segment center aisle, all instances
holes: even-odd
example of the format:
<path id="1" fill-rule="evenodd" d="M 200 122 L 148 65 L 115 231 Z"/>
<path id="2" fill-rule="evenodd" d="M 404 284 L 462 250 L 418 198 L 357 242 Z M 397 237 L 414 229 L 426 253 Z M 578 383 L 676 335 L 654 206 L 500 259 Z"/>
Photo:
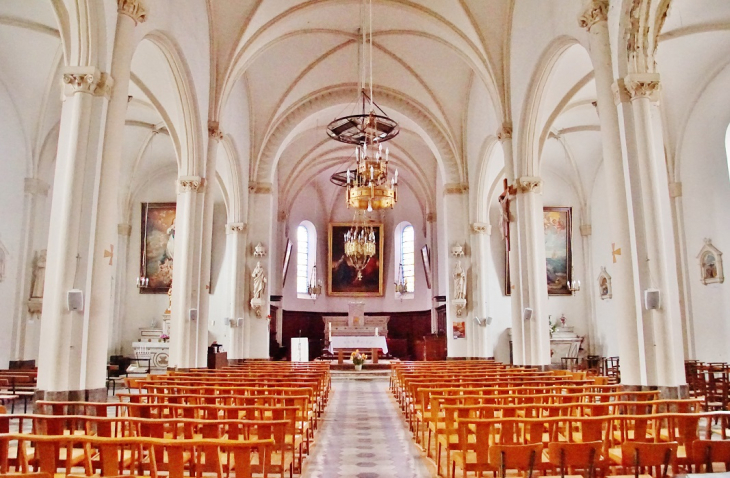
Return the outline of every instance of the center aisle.
<path id="1" fill-rule="evenodd" d="M 425 478 L 435 476 L 435 469 L 431 472 L 422 454 L 412 439 L 394 400 L 388 390 L 388 379 L 380 377 L 370 380 L 339 380 L 333 377 L 333 393 L 331 401 L 321 423 L 321 429 L 317 434 L 317 442 L 310 457 L 305 461 L 302 478 Z"/>

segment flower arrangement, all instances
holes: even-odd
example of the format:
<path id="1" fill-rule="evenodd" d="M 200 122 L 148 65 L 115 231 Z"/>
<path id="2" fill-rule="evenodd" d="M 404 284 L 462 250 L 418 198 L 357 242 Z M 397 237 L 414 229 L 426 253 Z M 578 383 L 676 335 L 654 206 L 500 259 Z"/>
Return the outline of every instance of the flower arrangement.
<path id="1" fill-rule="evenodd" d="M 359 350 L 357 350 L 353 352 L 352 351 L 351 358 L 352 361 L 355 366 L 362 366 L 365 362 L 367 357 L 364 353 L 360 353 Z"/>
<path id="2" fill-rule="evenodd" d="M 557 322 L 555 323 L 552 322 L 552 317 L 550 314 L 548 317 L 549 325 L 550 338 L 551 337 L 552 337 L 558 326 Z"/>
<path id="3" fill-rule="evenodd" d="M 160 339 L 164 342 L 167 342 L 170 338 L 170 336 L 164 333 L 160 335 Z"/>

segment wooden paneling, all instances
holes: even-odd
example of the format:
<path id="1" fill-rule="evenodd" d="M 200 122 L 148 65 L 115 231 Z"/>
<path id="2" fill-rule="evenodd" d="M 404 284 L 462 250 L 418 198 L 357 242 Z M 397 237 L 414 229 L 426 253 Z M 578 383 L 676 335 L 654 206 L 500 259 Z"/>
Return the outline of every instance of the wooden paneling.
<path id="1" fill-rule="evenodd" d="M 291 337 L 308 337 L 310 341 L 310 360 L 321 356 L 325 337 L 322 316 L 343 315 L 339 313 L 305 312 L 284 310 L 282 318 L 282 346 L 289 348 Z M 406 359 L 415 356 L 415 340 L 431 334 L 431 310 L 411 312 L 387 312 L 367 313 L 366 316 L 376 316 L 380 315 L 391 316 L 388 325 L 388 338 L 406 340 L 408 357 L 400 357 Z"/>

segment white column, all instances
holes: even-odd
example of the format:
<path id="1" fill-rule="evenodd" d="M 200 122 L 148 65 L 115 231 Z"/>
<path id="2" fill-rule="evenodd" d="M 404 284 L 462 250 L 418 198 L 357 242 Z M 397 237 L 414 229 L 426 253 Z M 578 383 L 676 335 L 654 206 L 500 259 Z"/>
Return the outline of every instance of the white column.
<path id="1" fill-rule="evenodd" d="M 172 288 L 172 305 L 170 317 L 170 359 L 169 366 L 185 369 L 195 367 L 197 363 L 197 335 L 199 316 L 196 320 L 191 319 L 191 310 L 198 314 L 198 279 L 195 275 L 197 268 L 195 262 L 196 243 L 200 236 L 197 232 L 196 213 L 203 187 L 201 178 L 196 176 L 188 176 L 178 178 L 175 228 L 175 251 Z"/>
<path id="2" fill-rule="evenodd" d="M 245 318 L 245 306 L 246 290 L 245 269 L 246 253 L 245 249 L 246 237 L 246 223 L 228 223 L 226 227 L 228 256 L 231 269 L 230 273 L 231 281 L 229 285 L 229 317 L 236 320 Z M 245 339 L 244 332 L 246 327 L 237 324 L 230 329 L 230 340 L 228 348 L 228 359 L 233 360 L 244 359 Z"/>
<path id="3" fill-rule="evenodd" d="M 613 262 L 606 267 L 612 278 L 612 299 L 616 312 L 616 325 L 620 339 L 619 350 L 622 382 L 632 384 L 640 384 L 646 381 L 643 360 L 643 334 L 641 326 L 641 294 L 638 282 L 638 271 L 636 249 L 636 238 L 632 210 L 632 201 L 627 160 L 622 151 L 618 112 L 614 104 L 612 60 L 607 22 L 608 2 L 604 0 L 592 0 L 578 22 L 588 30 L 591 59 L 594 67 L 599 118 L 601 128 L 604 175 L 606 183 L 606 200 L 611 239 L 615 251 L 621 249 L 621 254 L 612 256 Z"/>
<path id="4" fill-rule="evenodd" d="M 96 170 L 93 166 L 99 152 L 100 134 L 104 124 L 106 101 L 109 91 L 107 81 L 109 77 L 93 67 L 66 67 L 63 74 L 64 91 L 55 174 L 48 243 L 39 357 L 38 396 L 47 399 L 68 399 L 99 398 L 105 395 L 105 358 L 99 366 L 90 367 L 87 359 L 89 350 L 107 342 L 107 335 L 97 336 L 97 329 L 89 324 L 88 308 L 89 298 L 87 293 L 83 311 L 69 311 L 67 304 L 67 292 L 75 288 L 88 292 L 88 270 L 91 266 L 91 260 L 103 260 L 89 256 L 89 244 L 92 222 L 89 217 L 92 191 L 98 186 Z"/>
<path id="5" fill-rule="evenodd" d="M 223 137 L 217 122 L 210 121 L 208 127 L 209 138 L 207 150 L 205 176 L 205 187 L 202 196 L 201 212 L 200 247 L 199 261 L 200 283 L 198 304 L 199 312 L 196 334 L 196 358 L 197 366 L 205 366 L 207 354 L 209 321 L 209 305 L 210 293 L 213 225 L 214 205 L 213 190 L 215 186 L 215 171 L 218 146 Z M 215 317 L 214 320 L 221 320 L 223 317 Z"/>
<path id="6" fill-rule="evenodd" d="M 121 223 L 117 225 L 117 247 L 114 254 L 116 265 L 116 273 L 113 279 L 112 287 L 114 295 L 113 302 L 113 312 L 110 329 L 109 348 L 110 354 L 119 355 L 123 354 L 123 328 L 125 315 L 126 293 L 128 279 L 126 275 L 126 267 L 128 259 L 129 240 L 132 228 L 130 224 Z"/>
<path id="7" fill-rule="evenodd" d="M 474 329 L 471 311 L 474 305 L 474 300 L 470 257 L 465 254 L 470 254 L 470 250 L 468 226 L 468 202 L 467 187 L 461 184 L 444 184 L 443 213 L 446 247 L 448 258 L 444 263 L 447 268 L 445 275 L 448 281 L 445 287 L 447 304 L 447 319 L 446 328 L 448 357 L 470 357 L 473 352 L 472 348 Z M 456 291 L 454 281 L 454 273 L 459 261 L 467 277 L 466 298 L 466 306 L 460 311 L 453 301 L 456 297 Z M 465 322 L 466 339 L 454 339 L 453 328 L 454 322 Z M 461 246 L 465 255 L 460 257 L 453 256 L 451 251 L 453 246 Z"/>
<path id="8" fill-rule="evenodd" d="M 676 260 L 676 253 L 674 245 L 667 171 L 664 153 L 660 111 L 657 103 L 660 87 L 659 75 L 655 73 L 630 74 L 623 79 L 623 86 L 631 104 L 622 102 L 621 109 L 625 131 L 633 196 L 633 210 L 635 221 L 638 257 L 641 264 L 638 277 L 641 292 L 651 289 L 658 289 L 660 294 L 660 308 L 643 311 L 644 352 L 646 359 L 646 382 L 634 384 L 622 379 L 627 385 L 643 385 L 668 387 L 667 394 L 685 393 L 678 387 L 686 387 Z"/>
<path id="9" fill-rule="evenodd" d="M 438 245 L 436 241 L 435 227 L 436 215 L 433 211 L 426 214 L 426 242 L 429 250 L 431 275 L 430 273 L 431 288 L 429 292 L 431 298 L 430 302 L 431 306 L 431 333 L 435 334 L 438 333 L 438 319 L 436 309 L 438 305 L 434 299 L 435 296 L 438 295 L 438 259 Z"/>
<path id="10" fill-rule="evenodd" d="M 273 230 L 276 214 L 274 208 L 272 183 L 251 183 L 249 187 L 250 194 L 249 208 L 248 241 L 246 254 L 248 267 L 246 271 L 247 276 L 246 299 L 245 330 L 245 345 L 244 350 L 245 358 L 265 359 L 269 357 L 269 322 L 267 318 L 270 312 L 269 304 L 271 269 L 271 263 L 269 250 L 273 241 Z M 250 303 L 253 296 L 251 275 L 259 262 L 264 270 L 264 275 L 268 279 L 263 294 L 264 302 L 258 316 Z M 267 249 L 267 254 L 262 257 L 254 257 L 254 248 L 259 242 Z"/>
<path id="11" fill-rule="evenodd" d="M 483 322 L 490 315 L 489 300 L 489 258 L 491 255 L 490 242 L 491 227 L 488 223 L 471 223 L 473 253 L 472 257 L 474 261 L 472 270 L 474 303 L 473 308 L 474 312 L 469 319 L 473 322 L 474 336 L 474 357 L 486 358 L 494 355 L 491 340 L 490 328 Z M 473 317 L 479 318 L 485 325 L 478 325 Z"/>
<path id="12" fill-rule="evenodd" d="M 17 362 L 35 359 L 29 355 L 26 350 L 28 311 L 28 300 L 30 296 L 31 281 L 33 264 L 35 231 L 39 213 L 39 203 L 43 201 L 49 192 L 49 185 L 38 178 L 25 178 L 24 189 L 25 194 L 24 199 L 23 220 L 21 234 L 21 249 L 19 255 L 17 281 L 17 293 L 13 318 L 13 324 L 11 348 L 11 362 Z"/>
<path id="13" fill-rule="evenodd" d="M 517 212 L 516 231 L 518 242 L 516 253 L 511 256 L 519 255 L 521 274 L 519 295 L 522 302 L 522 311 L 527 308 L 532 310 L 531 318 L 525 321 L 523 317 L 518 318 L 523 328 L 524 360 L 527 360 L 526 365 L 539 366 L 550 366 L 550 342 L 547 312 L 547 285 L 544 234 L 543 204 L 541 191 L 543 182 L 540 178 L 523 176 L 515 180 L 515 200 Z"/>
<path id="14" fill-rule="evenodd" d="M 580 293 L 585 294 L 589 315 L 586 319 L 587 329 L 586 327 L 587 343 L 586 345 L 584 341 L 584 348 L 587 344 L 587 349 L 589 354 L 593 354 L 595 350 L 595 342 L 597 326 L 596 321 L 596 297 L 595 282 L 598 275 L 594 271 L 592 256 L 592 226 L 589 224 L 581 224 L 579 228 L 582 240 L 582 245 L 584 269 L 582 286 Z M 577 280 L 574 276 L 573 280 Z"/>
<path id="15" fill-rule="evenodd" d="M 90 253 L 93 259 L 88 290 L 88 323 L 90 336 L 109 338 L 111 319 L 114 315 L 114 280 L 127 265 L 113 258 L 114 251 L 119 249 L 117 224 L 121 215 L 118 209 L 119 178 L 132 56 L 135 48 L 134 26 L 145 19 L 145 12 L 139 0 L 118 0 L 118 11 L 111 66 L 111 75 L 114 79 L 107 111 L 102 154 L 99 166 L 99 178 L 92 208 L 92 223 Z M 90 372 L 95 377 L 105 377 L 108 351 L 99 341 L 83 352 Z"/>

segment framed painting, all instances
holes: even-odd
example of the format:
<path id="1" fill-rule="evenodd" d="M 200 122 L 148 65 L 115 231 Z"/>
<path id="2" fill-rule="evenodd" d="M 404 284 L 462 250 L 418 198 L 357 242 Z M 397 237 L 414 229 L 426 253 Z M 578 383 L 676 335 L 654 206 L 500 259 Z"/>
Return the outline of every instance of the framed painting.
<path id="1" fill-rule="evenodd" d="M 423 263 L 424 271 L 427 287 L 429 289 L 431 289 L 431 274 L 430 255 L 429 250 L 427 245 L 424 245 L 421 249 L 421 254 Z"/>
<path id="2" fill-rule="evenodd" d="M 149 286 L 139 288 L 140 293 L 167 293 L 172 284 L 174 255 L 175 231 L 176 203 L 142 203 L 141 228 L 140 275 L 149 279 Z"/>
<path id="3" fill-rule="evenodd" d="M 286 282 L 287 274 L 291 255 L 292 247 L 292 242 L 287 238 L 287 243 L 285 251 L 283 266 L 282 279 L 282 286 L 284 286 Z"/>
<path id="4" fill-rule="evenodd" d="M 547 283 L 548 295 L 571 295 L 568 284 L 572 279 L 572 255 L 571 251 L 572 231 L 572 207 L 544 207 L 543 210 Z"/>
<path id="5" fill-rule="evenodd" d="M 349 223 L 332 223 L 329 228 L 328 269 L 328 286 L 327 293 L 331 296 L 382 296 L 384 292 L 382 259 L 383 255 L 382 224 L 371 224 L 374 230 L 376 238 L 376 255 L 369 259 L 362 271 L 362 278 L 358 278 L 357 270 L 348 260 L 344 252 L 344 235 L 353 225 Z"/>
<path id="6" fill-rule="evenodd" d="M 704 239 L 704 245 L 697 256 L 700 264 L 700 274 L 701 282 L 706 285 L 712 283 L 724 283 L 724 276 L 722 256 L 722 252 L 713 245 L 710 239 Z"/>

